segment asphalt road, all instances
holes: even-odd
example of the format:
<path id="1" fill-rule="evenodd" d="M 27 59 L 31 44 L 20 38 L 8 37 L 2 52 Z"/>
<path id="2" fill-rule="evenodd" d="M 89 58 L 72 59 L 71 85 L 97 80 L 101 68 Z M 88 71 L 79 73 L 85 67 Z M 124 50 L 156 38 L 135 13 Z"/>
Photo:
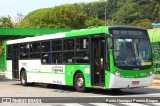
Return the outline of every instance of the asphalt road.
<path id="1" fill-rule="evenodd" d="M 45 87 L 47 86 L 42 84 L 38 84 L 31 86 L 29 86 L 25 87 L 20 84 L 20 81 L 14 81 L 6 79 L 0 79 L 0 96 L 3 97 L 128 97 L 126 96 L 132 97 L 136 97 L 134 96 L 141 97 L 160 97 L 160 86 L 152 86 L 144 88 L 125 89 L 123 89 L 120 91 L 105 90 L 99 89 L 88 89 L 86 93 L 77 92 L 73 87 L 63 86 L 52 85 L 48 87 Z"/>
<path id="2" fill-rule="evenodd" d="M 88 89 L 86 93 L 77 92 L 73 87 L 63 86 L 51 85 L 53 86 L 46 87 L 46 85 L 41 84 L 37 84 L 33 86 L 29 86 L 25 87 L 20 84 L 20 81 L 16 81 L 5 79 L 0 79 L 0 97 L 16 97 L 14 98 L 21 97 L 33 97 L 37 98 L 42 97 L 42 98 L 49 97 L 55 97 L 53 98 L 49 98 L 45 99 L 47 103 L 63 103 L 75 102 L 76 103 L 78 101 L 90 101 L 90 100 L 89 98 L 84 99 L 85 96 L 86 97 L 102 97 L 104 98 L 99 98 L 94 100 L 96 102 L 101 100 L 105 101 L 105 98 L 111 97 L 118 98 L 122 98 L 126 99 L 130 97 L 140 97 L 139 99 L 143 97 L 153 97 L 158 98 L 159 102 L 160 100 L 160 86 L 152 86 L 144 88 L 125 89 L 123 89 L 119 91 L 106 90 L 98 89 Z M 81 98 L 75 99 L 78 97 L 83 97 L 83 98 Z M 67 97 L 72 97 L 70 98 L 65 98 Z M 92 99 L 91 102 L 93 102 L 93 100 Z M 114 105 L 114 103 L 110 105 Z M 94 106 L 96 105 L 91 104 Z M 59 104 L 57 105 L 61 106 Z M 49 105 L 48 105 L 46 106 L 51 106 Z M 81 105 L 83 104 L 82 102 Z M 158 105 L 160 105 L 159 103 Z M 63 104 L 62 106 L 64 106 Z M 90 104 L 89 106 L 91 106 Z M 156 104 L 155 106 L 157 106 Z"/>

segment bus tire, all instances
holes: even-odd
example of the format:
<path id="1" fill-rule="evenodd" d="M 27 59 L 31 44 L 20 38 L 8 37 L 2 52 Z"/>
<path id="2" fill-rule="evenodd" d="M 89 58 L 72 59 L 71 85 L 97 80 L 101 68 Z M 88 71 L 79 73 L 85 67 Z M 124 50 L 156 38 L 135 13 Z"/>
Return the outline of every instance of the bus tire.
<path id="1" fill-rule="evenodd" d="M 79 72 L 75 75 L 74 82 L 74 87 L 75 87 L 77 91 L 81 92 L 85 92 L 86 91 L 85 82 L 84 75 L 80 72 Z"/>
<path id="2" fill-rule="evenodd" d="M 26 71 L 22 71 L 21 74 L 20 78 L 21 82 L 21 83 L 23 86 L 27 86 L 27 84 L 28 86 L 27 79 Z"/>

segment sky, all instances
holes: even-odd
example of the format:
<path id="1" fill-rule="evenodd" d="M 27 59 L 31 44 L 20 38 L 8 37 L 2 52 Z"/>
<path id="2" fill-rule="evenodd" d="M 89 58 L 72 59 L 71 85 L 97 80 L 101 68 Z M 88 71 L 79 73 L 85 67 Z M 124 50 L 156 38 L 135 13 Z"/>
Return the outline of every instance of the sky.
<path id="1" fill-rule="evenodd" d="M 96 1 L 100 1 L 98 0 L 0 0 L 0 17 L 3 16 L 8 16 L 8 15 L 12 17 L 12 18 L 18 15 L 16 14 L 19 13 L 25 16 L 25 15 L 29 14 L 28 13 L 41 8 L 45 8 L 57 6 L 64 4 L 69 4 L 83 2 L 87 2 L 85 3 Z"/>

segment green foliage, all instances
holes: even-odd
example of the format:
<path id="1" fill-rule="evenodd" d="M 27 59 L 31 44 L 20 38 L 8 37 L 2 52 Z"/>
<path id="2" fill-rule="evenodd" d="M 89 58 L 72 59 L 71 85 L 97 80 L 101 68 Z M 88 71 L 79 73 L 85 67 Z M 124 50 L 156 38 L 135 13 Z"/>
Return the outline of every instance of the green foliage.
<path id="1" fill-rule="evenodd" d="M 159 0 L 106 0 L 101 0 L 96 2 L 86 3 L 70 4 L 58 6 L 51 8 L 46 8 L 37 10 L 32 12 L 28 14 L 25 18 L 20 24 L 16 25 L 16 27 L 28 28 L 70 28 L 75 29 L 86 28 L 90 26 L 97 26 L 105 25 L 104 19 L 105 21 L 106 19 L 106 25 L 129 25 L 136 26 L 144 28 L 149 28 L 151 27 L 151 23 L 156 22 L 160 22 L 160 4 Z M 105 14 L 105 10 L 106 8 L 106 12 Z"/>
<path id="2" fill-rule="evenodd" d="M 160 4 L 156 4 L 154 10 L 153 15 L 153 19 L 154 17 L 155 22 L 160 22 Z"/>
<path id="3" fill-rule="evenodd" d="M 5 18 L 4 16 L 0 18 L 0 27 L 6 28 L 7 27 L 13 27 L 13 22 L 12 24 L 11 17 L 10 16 L 6 17 Z"/>
<path id="4" fill-rule="evenodd" d="M 100 20 L 97 16 L 96 18 L 90 19 L 85 21 L 85 27 L 99 26 L 104 26 L 105 25 L 104 21 Z"/>
<path id="5" fill-rule="evenodd" d="M 130 3 L 132 4 L 125 5 L 120 8 L 117 12 L 113 14 L 114 19 L 116 24 L 121 25 L 128 25 L 134 21 L 134 20 L 139 19 L 140 15 L 139 10 L 140 10 L 140 6 L 139 5 L 135 3 Z"/>
<path id="6" fill-rule="evenodd" d="M 4 53 L 5 41 L 4 40 L 0 42 L 0 57 L 2 57 Z"/>
<path id="7" fill-rule="evenodd" d="M 136 20 L 131 24 L 134 26 L 135 26 L 147 29 L 150 28 L 151 28 L 151 26 L 152 22 L 148 19 L 143 19 L 141 20 Z"/>
<path id="8" fill-rule="evenodd" d="M 160 1 L 158 0 L 150 0 L 156 3 L 159 3 L 160 5 Z"/>
<path id="9" fill-rule="evenodd" d="M 50 8 L 42 9 L 32 12 L 27 16 L 25 18 L 22 23 L 21 23 L 16 27 L 26 27 L 43 28 L 83 28 L 84 26 L 84 22 L 90 18 L 86 14 L 79 10 L 74 7 L 76 6 L 70 5 L 64 5 L 62 6 L 57 7 L 53 8 Z"/>

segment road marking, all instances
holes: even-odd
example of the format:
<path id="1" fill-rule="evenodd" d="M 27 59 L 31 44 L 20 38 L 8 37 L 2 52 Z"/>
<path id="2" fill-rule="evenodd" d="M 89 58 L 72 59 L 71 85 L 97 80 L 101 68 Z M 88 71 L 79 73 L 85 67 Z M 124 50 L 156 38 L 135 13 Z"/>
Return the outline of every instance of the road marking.
<path id="1" fill-rule="evenodd" d="M 56 103 L 48 104 L 44 103 L 46 104 L 35 105 L 38 106 L 160 106 L 160 103 Z M 23 106 L 25 106 L 24 104 Z"/>
<path id="2" fill-rule="evenodd" d="M 67 103 L 62 105 L 69 106 L 85 106 L 79 103 Z"/>
<path id="3" fill-rule="evenodd" d="M 85 104 L 84 106 L 160 106 L 160 103 L 111 103 L 113 104 L 109 103 L 88 103 L 92 105 Z"/>

